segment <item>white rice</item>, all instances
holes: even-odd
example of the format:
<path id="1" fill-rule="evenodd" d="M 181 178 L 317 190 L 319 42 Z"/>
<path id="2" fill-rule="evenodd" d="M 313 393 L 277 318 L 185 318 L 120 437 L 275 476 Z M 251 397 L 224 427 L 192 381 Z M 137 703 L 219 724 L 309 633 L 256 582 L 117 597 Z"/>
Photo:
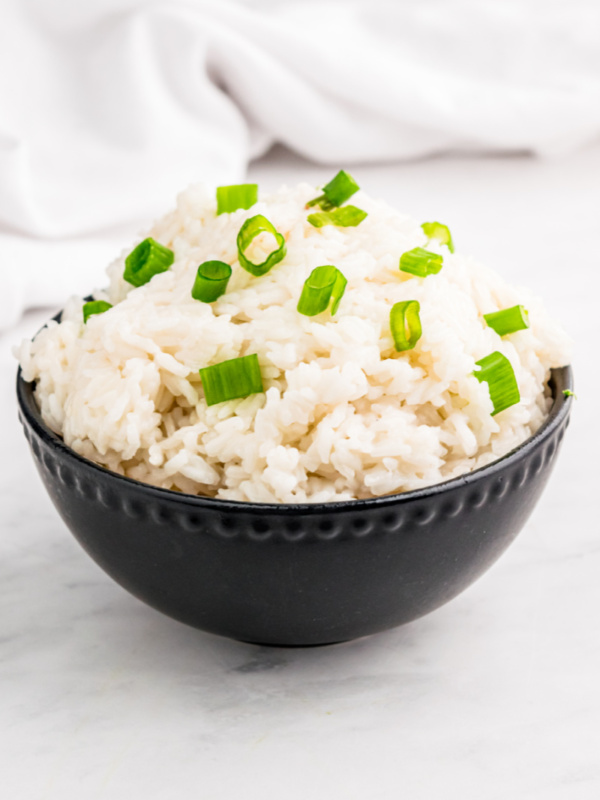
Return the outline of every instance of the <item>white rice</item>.
<path id="1" fill-rule="evenodd" d="M 175 209 L 146 233 L 176 252 L 173 267 L 137 289 L 122 280 L 125 253 L 108 268 L 110 287 L 94 297 L 111 301 L 115 307 L 82 323 L 82 298 L 69 300 L 60 324 L 52 322 L 32 341 L 23 342 L 19 354 L 25 380 L 37 381 L 36 396 L 46 423 L 80 454 L 116 472 L 167 489 L 241 501 L 301 503 L 365 498 L 415 489 L 459 475 L 497 459 L 531 436 L 545 419 L 550 403 L 547 381 L 550 369 L 570 361 L 570 340 L 547 315 L 540 302 L 525 289 L 509 286 L 495 273 L 467 257 L 428 245 L 445 256 L 441 273 L 422 279 L 398 271 L 399 255 L 427 241 L 418 223 L 361 192 L 350 201 L 369 213 L 357 228 L 313 227 L 306 220 L 305 203 L 315 195 L 315 186 L 302 185 L 262 196 L 253 209 L 217 216 L 214 191 L 196 185 L 180 195 Z M 266 393 L 207 407 L 198 371 L 202 367 L 251 353 L 258 354 Z M 251 277 L 237 262 L 236 236 L 245 218 L 263 213 L 287 239 L 287 257 L 262 278 Z M 333 263 L 349 282 L 335 317 L 327 311 L 310 319 L 295 310 L 304 282 L 314 267 Z M 497 350 L 512 362 L 522 401 L 495 416 L 487 385 L 474 378 L 475 361 Z M 388 324 L 392 304 L 412 298 L 420 302 L 423 334 L 413 351 L 396 353 Z M 228 262 L 234 270 L 226 294 L 211 305 L 194 300 L 190 293 L 198 264 L 211 258 Z M 483 314 L 522 303 L 529 310 L 530 328 L 501 338 L 483 321 Z"/>

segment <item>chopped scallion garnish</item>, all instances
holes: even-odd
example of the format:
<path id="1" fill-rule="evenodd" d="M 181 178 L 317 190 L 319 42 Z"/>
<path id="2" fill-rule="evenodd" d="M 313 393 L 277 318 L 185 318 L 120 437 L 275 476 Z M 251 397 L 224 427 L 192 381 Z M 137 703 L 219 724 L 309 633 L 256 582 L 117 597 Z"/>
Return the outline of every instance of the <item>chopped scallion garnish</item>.
<path id="1" fill-rule="evenodd" d="M 227 285 L 232 273 L 231 267 L 224 262 L 217 260 L 203 262 L 198 268 L 194 284 L 191 293 L 193 298 L 202 302 L 208 303 L 212 303 L 225 293 Z"/>
<path id="2" fill-rule="evenodd" d="M 564 390 L 563 391 L 563 395 L 566 397 L 572 397 L 576 400 L 577 400 L 577 396 L 572 390 L 566 389 Z"/>
<path id="3" fill-rule="evenodd" d="M 314 316 L 326 310 L 332 300 L 331 315 L 335 315 L 346 287 L 347 281 L 343 274 L 335 266 L 325 265 L 314 269 L 304 284 L 297 308 L 300 313 L 307 316 Z"/>
<path id="4" fill-rule="evenodd" d="M 246 397 L 250 395 L 264 391 L 261 373 L 257 355 L 254 354 L 228 360 L 199 370 L 206 401 L 208 407 L 228 400 Z"/>
<path id="5" fill-rule="evenodd" d="M 400 352 L 413 349 L 420 338 L 422 334 L 422 330 L 420 318 L 420 303 L 415 300 L 395 303 L 390 312 L 390 327 L 394 341 L 395 349 Z"/>
<path id="6" fill-rule="evenodd" d="M 86 324 L 90 316 L 103 313 L 113 307 L 112 304 L 101 300 L 99 301 L 90 301 L 85 303 L 82 308 L 84 324 L 85 322 Z"/>
<path id="7" fill-rule="evenodd" d="M 512 333 L 529 327 L 528 313 L 522 305 L 517 305 L 510 308 L 501 310 L 497 312 L 493 312 L 483 315 L 488 326 L 501 336 L 507 335 Z"/>
<path id="8" fill-rule="evenodd" d="M 443 265 L 443 257 L 440 255 L 419 247 L 402 254 L 399 265 L 400 270 L 423 278 L 429 275 L 439 273 Z"/>
<path id="9" fill-rule="evenodd" d="M 149 237 L 143 241 L 126 257 L 123 278 L 132 285 L 139 287 L 150 281 L 154 275 L 168 270 L 174 260 L 174 252 Z"/>
<path id="10" fill-rule="evenodd" d="M 451 253 L 454 253 L 454 246 L 450 230 L 449 230 L 448 226 L 438 222 L 426 222 L 421 225 L 423 231 L 430 241 L 433 239 L 437 240 L 441 244 L 446 245 Z"/>
<path id="11" fill-rule="evenodd" d="M 492 417 L 520 401 L 520 394 L 513 368 L 509 360 L 498 351 L 494 352 L 476 362 L 476 365 L 481 368 L 473 373 L 479 382 L 488 382 L 489 393 L 494 407 Z"/>
<path id="12" fill-rule="evenodd" d="M 217 215 L 225 213 L 231 213 L 239 209 L 248 209 L 255 205 L 258 199 L 258 184 L 242 184 L 240 185 L 234 185 L 217 187 L 216 193 L 217 201 Z"/>
<path id="13" fill-rule="evenodd" d="M 328 225 L 333 225 L 341 227 L 355 227 L 367 217 L 368 213 L 352 205 L 348 205 L 328 212 L 319 212 L 311 214 L 307 217 L 308 222 L 315 227 L 319 228 Z"/>
<path id="14" fill-rule="evenodd" d="M 340 170 L 332 180 L 323 187 L 323 194 L 308 202 L 306 206 L 308 208 L 317 205 L 324 211 L 330 210 L 335 207 L 339 207 L 351 197 L 360 188 L 351 175 L 343 170 Z"/>
<path id="15" fill-rule="evenodd" d="M 256 277 L 266 274 L 271 268 L 286 256 L 286 246 L 284 236 L 278 232 L 268 219 L 261 215 L 257 215 L 245 221 L 237 236 L 238 259 L 242 267 Z M 268 233 L 275 237 L 278 247 L 273 250 L 263 262 L 257 264 L 246 257 L 245 252 L 250 246 L 254 239 L 262 233 Z"/>

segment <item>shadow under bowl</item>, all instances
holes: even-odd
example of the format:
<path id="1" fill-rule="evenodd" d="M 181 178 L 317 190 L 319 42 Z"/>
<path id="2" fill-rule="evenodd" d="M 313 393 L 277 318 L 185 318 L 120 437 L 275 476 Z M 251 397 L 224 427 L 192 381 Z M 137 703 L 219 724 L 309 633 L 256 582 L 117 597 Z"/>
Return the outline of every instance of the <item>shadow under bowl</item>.
<path id="1" fill-rule="evenodd" d="M 255 504 L 194 496 L 157 488 L 116 474 L 76 454 L 43 422 L 31 386 L 18 375 L 17 390 L 21 421 L 43 483 L 62 519 L 89 555 L 120 585 L 153 608 L 199 629 L 244 641 L 281 646 L 306 646 L 339 642 L 378 632 L 409 622 L 443 605 L 468 587 L 496 561 L 527 521 L 548 479 L 569 420 L 572 398 L 563 392 L 572 389 L 571 367 L 552 370 L 551 385 L 554 401 L 548 418 L 534 436 L 496 462 L 461 477 L 417 491 L 371 499 L 321 504 Z"/>

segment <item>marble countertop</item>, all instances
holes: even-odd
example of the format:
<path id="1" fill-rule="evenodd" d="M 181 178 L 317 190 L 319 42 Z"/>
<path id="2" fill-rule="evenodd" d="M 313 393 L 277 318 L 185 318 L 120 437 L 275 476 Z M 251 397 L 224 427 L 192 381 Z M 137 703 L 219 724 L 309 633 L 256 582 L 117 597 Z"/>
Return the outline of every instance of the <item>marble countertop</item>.
<path id="1" fill-rule="evenodd" d="M 196 631 L 160 615 L 136 600 L 105 576 L 72 539 L 43 491 L 15 416 L 13 344 L 36 330 L 50 311 L 31 312 L 0 340 L 0 409 L 4 420 L 0 469 L 0 773 L 1 795 L 12 800 L 96 800 L 121 797 L 131 800 L 235 800 L 240 797 L 267 800 L 367 800 L 428 799 L 596 800 L 600 795 L 600 543 L 598 533 L 597 398 L 600 394 L 598 359 L 600 274 L 600 147 L 558 162 L 544 162 L 528 158 L 438 159 L 403 165 L 353 167 L 364 187 L 417 217 L 447 221 L 461 249 L 474 253 L 513 281 L 536 287 L 578 342 L 575 370 L 578 400 L 558 464 L 540 504 L 513 546 L 481 580 L 449 605 L 410 625 L 343 645 L 299 650 L 250 646 Z M 280 150 L 252 167 L 251 177 L 272 186 L 304 180 L 319 182 L 333 173 Z"/>

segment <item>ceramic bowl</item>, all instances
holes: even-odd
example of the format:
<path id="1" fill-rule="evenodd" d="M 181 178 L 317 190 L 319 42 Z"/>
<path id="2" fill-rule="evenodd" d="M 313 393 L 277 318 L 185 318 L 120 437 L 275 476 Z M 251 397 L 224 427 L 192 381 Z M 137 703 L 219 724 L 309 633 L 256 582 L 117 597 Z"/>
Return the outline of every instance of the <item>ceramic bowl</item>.
<path id="1" fill-rule="evenodd" d="M 538 432 L 511 453 L 487 466 L 453 480 L 416 491 L 373 499 L 322 504 L 257 504 L 205 498 L 156 488 L 115 474 L 76 454 L 44 424 L 34 399 L 33 386 L 17 378 L 20 417 L 41 478 L 62 519 L 89 555 L 120 585 L 154 608 L 196 628 L 241 640 L 279 646 L 316 645 L 344 641 L 401 625 L 436 609 L 466 589 L 496 561 L 524 525 L 539 498 L 553 468 L 569 418 L 573 398 L 563 393 L 573 385 L 570 367 L 553 370 L 551 384 L 554 400 L 550 415 Z"/>

